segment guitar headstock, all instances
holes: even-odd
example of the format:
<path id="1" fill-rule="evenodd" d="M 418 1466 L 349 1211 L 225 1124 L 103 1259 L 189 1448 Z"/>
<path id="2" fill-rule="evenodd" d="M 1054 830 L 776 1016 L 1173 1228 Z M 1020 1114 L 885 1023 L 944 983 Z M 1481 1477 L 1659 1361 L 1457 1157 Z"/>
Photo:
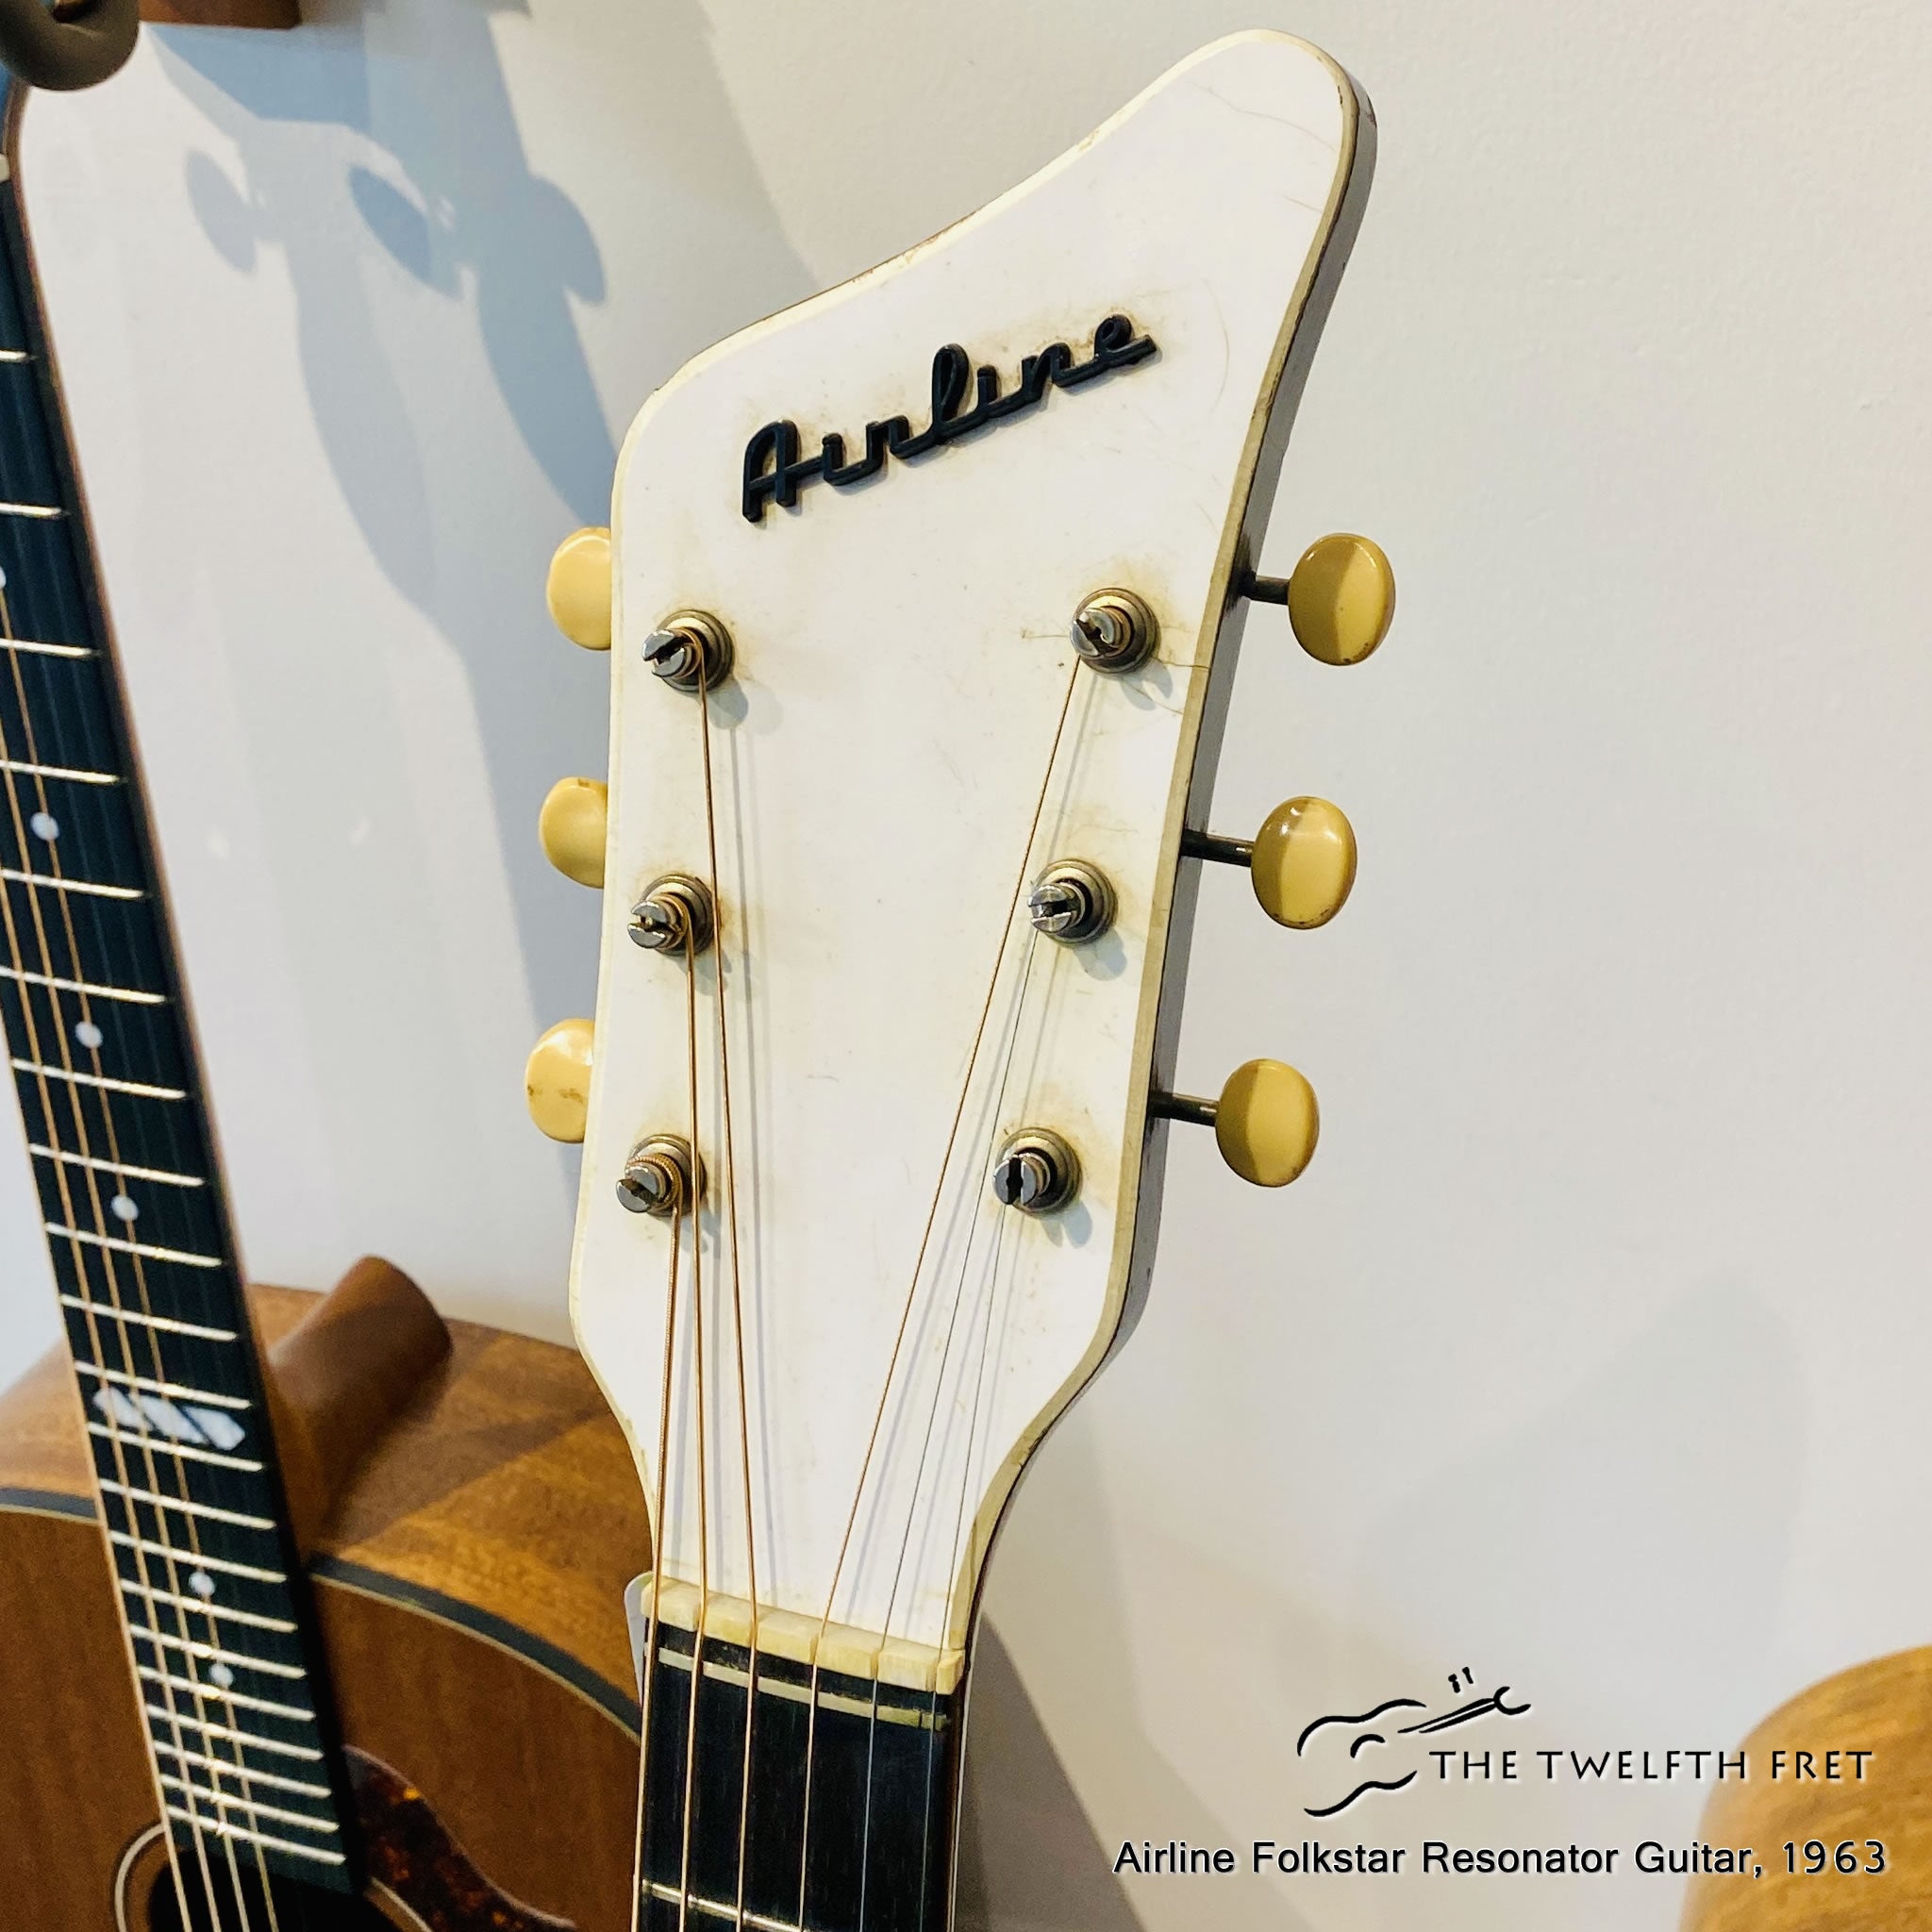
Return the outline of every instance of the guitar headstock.
<path id="1" fill-rule="evenodd" d="M 759 1647 L 930 1689 L 957 1678 L 987 1546 L 1029 1453 L 1124 1333 L 1152 1261 L 1164 1118 L 1209 1122 L 1235 1170 L 1269 1186 L 1294 1178 L 1315 1144 L 1315 1101 L 1299 1074 L 1270 1060 L 1239 1069 L 1217 1105 L 1167 1092 L 1197 858 L 1250 864 L 1262 907 L 1286 925 L 1321 924 L 1347 895 L 1356 859 L 1347 820 L 1322 800 L 1291 799 L 1248 845 L 1200 831 L 1247 606 L 1279 601 L 1314 656 L 1349 663 L 1379 642 L 1393 601 L 1386 558 L 1363 539 L 1324 539 L 1285 585 L 1249 575 L 1297 395 L 1368 187 L 1374 123 L 1345 74 L 1303 42 L 1256 32 L 1202 50 L 1028 183 L 903 257 L 731 338 L 690 363 L 644 406 L 620 458 L 611 531 L 572 538 L 552 571 L 551 608 L 567 634 L 612 655 L 609 789 L 566 779 L 544 807 L 545 847 L 571 876 L 605 887 L 597 1018 L 549 1033 L 530 1061 L 531 1107 L 547 1132 L 585 1143 L 571 1290 L 578 1341 L 633 1441 L 659 1532 L 659 1611 L 744 1640 L 756 1600 Z"/>

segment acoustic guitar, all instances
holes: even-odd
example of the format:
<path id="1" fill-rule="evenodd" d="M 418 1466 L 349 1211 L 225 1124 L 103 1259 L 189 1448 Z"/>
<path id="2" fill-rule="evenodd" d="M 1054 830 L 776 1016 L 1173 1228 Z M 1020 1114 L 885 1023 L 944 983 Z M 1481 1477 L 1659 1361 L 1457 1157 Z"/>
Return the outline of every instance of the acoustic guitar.
<path id="1" fill-rule="evenodd" d="M 8 92 L 0 198 L 0 1011 L 65 1322 L 67 1347 L 0 1401 L 0 1885 L 7 1923 L 54 1932 L 339 1932 L 390 1925 L 445 1932 L 625 1932 L 638 1722 L 620 1591 L 649 1548 L 624 1441 L 574 1352 L 441 1321 L 414 1285 L 381 1261 L 361 1262 L 328 1298 L 243 1288 L 134 750 L 18 199 L 21 88 Z M 33 0 L 0 5 L 0 45 L 17 71 L 52 85 L 84 85 L 117 65 L 134 40 L 133 0 L 57 19 Z"/>
<path id="2" fill-rule="evenodd" d="M 1920 1647 L 1855 1666 L 1800 1692 L 1757 1726 L 1741 1744 L 1746 1775 L 1714 1784 L 1699 1827 L 1700 1843 L 1752 1854 L 1742 1872 L 1704 1871 L 1690 1881 L 1681 1921 L 1682 1932 L 1847 1932 L 1882 1925 L 1889 1932 L 1921 1932 L 1932 1927 L 1932 1649 Z"/>
<path id="3" fill-rule="evenodd" d="M 1128 1334 L 1148 1291 L 1169 1124 L 1208 1126 L 1237 1174 L 1270 1188 L 1293 1180 L 1315 1150 L 1319 1113 L 1307 1080 L 1280 1060 L 1249 1061 L 1209 1100 L 1174 1091 L 1175 1039 L 1200 868 L 1245 866 L 1263 911 L 1291 928 L 1325 923 L 1355 880 L 1355 836 L 1333 804 L 1291 797 L 1249 841 L 1208 829 L 1214 765 L 1249 617 L 1270 650 L 1292 630 L 1324 664 L 1356 663 L 1381 642 L 1393 607 L 1388 560 L 1363 538 L 1323 539 L 1284 581 L 1253 570 L 1300 391 L 1368 193 L 1374 123 L 1349 76 L 1301 42 L 1252 32 L 1198 52 L 1032 180 L 905 256 L 733 337 L 691 362 L 647 403 L 623 447 L 609 527 L 568 539 L 551 570 L 551 609 L 569 637 L 610 655 L 608 772 L 562 781 L 543 807 L 544 844 L 563 871 L 604 892 L 596 1019 L 560 1022 L 532 1052 L 526 1088 L 537 1124 L 584 1150 L 571 1285 L 577 1340 L 629 1439 L 657 1534 L 655 1566 L 631 1588 L 643 1734 L 636 1908 L 644 1932 L 937 1932 L 950 1923 L 962 1747 L 980 1581 L 1013 1486 L 1058 1416 Z"/>

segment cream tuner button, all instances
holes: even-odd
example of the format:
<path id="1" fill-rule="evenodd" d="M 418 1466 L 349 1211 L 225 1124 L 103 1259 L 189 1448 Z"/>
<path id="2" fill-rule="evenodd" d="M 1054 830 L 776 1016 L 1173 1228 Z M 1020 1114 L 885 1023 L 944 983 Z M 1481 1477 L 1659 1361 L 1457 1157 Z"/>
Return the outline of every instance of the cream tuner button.
<path id="1" fill-rule="evenodd" d="M 1373 541 L 1357 535 L 1338 534 L 1321 538 L 1307 550 L 1289 578 L 1287 602 L 1291 625 L 1304 649 L 1322 662 L 1339 666 L 1359 662 L 1374 651 L 1386 636 L 1393 615 L 1395 597 L 1394 575 L 1385 553 Z"/>
<path id="2" fill-rule="evenodd" d="M 1256 898 L 1270 918 L 1280 924 L 1299 929 L 1317 928 L 1331 920 L 1347 902 L 1357 873 L 1357 845 L 1351 824 L 1340 808 L 1321 798 L 1303 796 L 1288 800 L 1267 817 L 1252 844 L 1251 875 Z"/>
<path id="3" fill-rule="evenodd" d="M 604 882 L 606 834 L 608 819 L 608 785 L 589 777 L 569 777 L 559 780 L 546 795 L 539 813 L 539 837 L 544 855 L 555 868 L 577 883 L 600 889 Z"/>
<path id="4" fill-rule="evenodd" d="M 585 1136 L 591 1069 L 593 1026 L 590 1019 L 575 1018 L 559 1022 L 541 1037 L 526 1060 L 526 1099 L 532 1121 L 546 1136 L 562 1142 L 581 1142 Z"/>
<path id="5" fill-rule="evenodd" d="M 1307 652 L 1322 662 L 1340 666 L 1359 662 L 1374 651 L 1388 633 L 1395 607 L 1395 577 L 1386 554 L 1372 540 L 1354 534 L 1335 534 L 1319 539 L 1306 552 L 1287 579 L 1247 574 L 1240 585 L 1241 593 L 1257 601 L 1287 605 L 1294 635 Z"/>
<path id="6" fill-rule="evenodd" d="M 546 583 L 546 599 L 552 619 L 567 639 L 590 650 L 609 650 L 612 640 L 612 600 L 610 534 L 608 528 L 586 527 L 566 538 L 553 556 Z"/>
<path id="7" fill-rule="evenodd" d="M 1218 1148 L 1229 1167 L 1241 1177 L 1257 1186 L 1279 1187 L 1295 1180 L 1313 1158 L 1319 1136 L 1319 1109 L 1312 1087 L 1298 1071 L 1279 1061 L 1263 1058 L 1247 1062 L 1234 1072 L 1224 1086 L 1216 1110 L 1215 1130 Z"/>
<path id="8" fill-rule="evenodd" d="M 1319 1111 L 1313 1089 L 1298 1071 L 1281 1062 L 1266 1058 L 1248 1061 L 1228 1076 L 1217 1102 L 1164 1093 L 1155 1094 L 1150 1110 L 1158 1117 L 1212 1125 L 1223 1159 L 1238 1175 L 1255 1185 L 1273 1188 L 1287 1185 L 1301 1174 L 1312 1158 L 1319 1137 Z"/>
<path id="9" fill-rule="evenodd" d="M 1252 842 L 1191 829 L 1182 833 L 1182 856 L 1250 868 L 1253 891 L 1263 910 L 1279 924 L 1305 929 L 1322 926 L 1339 912 L 1352 891 L 1357 870 L 1357 844 L 1350 823 L 1339 808 L 1321 798 L 1302 796 L 1286 801 L 1268 816 Z"/>

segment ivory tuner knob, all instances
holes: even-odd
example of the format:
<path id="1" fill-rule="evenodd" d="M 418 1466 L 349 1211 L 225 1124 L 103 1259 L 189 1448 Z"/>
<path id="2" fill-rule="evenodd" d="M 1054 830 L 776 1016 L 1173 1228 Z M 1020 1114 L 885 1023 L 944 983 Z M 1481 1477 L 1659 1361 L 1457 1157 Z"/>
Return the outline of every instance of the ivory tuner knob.
<path id="1" fill-rule="evenodd" d="M 1241 1065 L 1226 1079 L 1215 1110 L 1214 1124 L 1217 1144 L 1225 1162 L 1238 1175 L 1255 1185 L 1273 1188 L 1289 1184 L 1304 1171 L 1315 1151 L 1319 1136 L 1319 1110 L 1313 1089 L 1298 1071 L 1277 1060 L 1259 1058 Z"/>
<path id="2" fill-rule="evenodd" d="M 567 537 L 553 555 L 546 582 L 546 600 L 552 619 L 563 635 L 585 649 L 608 651 L 612 641 L 612 575 L 609 530 L 602 527 L 585 527 Z"/>
<path id="3" fill-rule="evenodd" d="M 590 1019 L 575 1018 L 561 1021 L 543 1034 L 530 1052 L 525 1070 L 526 1099 L 532 1122 L 549 1138 L 562 1142 L 580 1143 L 585 1137 L 591 1070 L 593 1028 Z"/>
<path id="4" fill-rule="evenodd" d="M 1336 666 L 1358 663 L 1373 653 L 1387 635 L 1394 612 L 1395 586 L 1392 569 L 1383 550 L 1370 539 L 1351 534 L 1333 534 L 1318 540 L 1306 551 L 1288 580 L 1287 602 L 1291 627 L 1304 649 L 1320 661 Z"/>
<path id="5" fill-rule="evenodd" d="M 540 808 L 538 826 L 541 846 L 549 862 L 560 873 L 585 886 L 600 889 L 604 884 L 608 802 L 608 785 L 589 777 L 565 777 L 553 786 Z"/>
<path id="6" fill-rule="evenodd" d="M 1298 930 L 1323 926 L 1343 908 L 1355 881 L 1358 853 L 1351 824 L 1338 807 L 1318 797 L 1302 796 L 1287 800 L 1267 816 L 1252 846 L 1251 877 L 1255 896 L 1266 914 L 1277 924 Z"/>

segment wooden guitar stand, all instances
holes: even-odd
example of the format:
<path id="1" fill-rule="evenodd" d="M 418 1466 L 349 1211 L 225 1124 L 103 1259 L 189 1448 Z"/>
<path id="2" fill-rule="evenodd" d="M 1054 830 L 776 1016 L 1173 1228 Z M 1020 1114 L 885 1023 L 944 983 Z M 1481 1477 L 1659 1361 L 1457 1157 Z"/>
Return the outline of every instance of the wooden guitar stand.
<path id="1" fill-rule="evenodd" d="M 623 1607 L 624 1585 L 650 1561 L 642 1497 L 626 1443 L 574 1351 L 439 1316 L 413 1282 L 384 1260 L 358 1261 L 327 1296 L 264 1286 L 251 1290 L 289 1502 L 309 1576 L 376 1903 L 405 1890 L 425 1919 L 425 1888 L 474 1911 L 479 1885 L 496 1899 L 505 1928 L 623 1932 L 635 1824 L 636 1707 Z M 117 1890 L 135 1925 L 165 1857 L 69 1359 L 58 1347 L 0 1400 L 0 1894 L 31 1900 L 46 1926 L 112 1924 Z M 558 1920 L 517 1905 L 540 1900 Z"/>

